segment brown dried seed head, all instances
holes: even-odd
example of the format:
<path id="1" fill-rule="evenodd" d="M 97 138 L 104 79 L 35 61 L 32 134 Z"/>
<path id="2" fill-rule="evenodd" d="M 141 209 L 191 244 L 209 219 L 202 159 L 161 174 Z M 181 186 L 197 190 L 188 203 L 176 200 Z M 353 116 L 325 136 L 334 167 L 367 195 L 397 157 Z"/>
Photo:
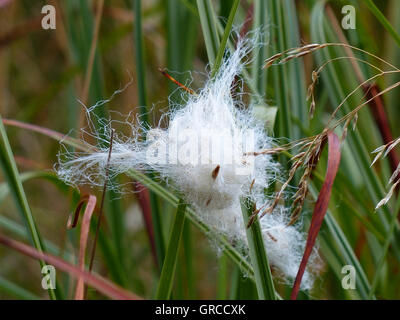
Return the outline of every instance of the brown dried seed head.
<path id="1" fill-rule="evenodd" d="M 295 55 L 294 57 L 297 58 L 304 56 L 310 53 L 312 51 L 304 51 L 306 52 L 302 52 Z"/>
<path id="2" fill-rule="evenodd" d="M 265 60 L 265 63 L 264 68 L 267 68 L 272 65 L 275 61 L 281 57 L 282 57 L 283 54 L 282 53 L 278 53 Z"/>
<path id="3" fill-rule="evenodd" d="M 285 58 L 279 61 L 279 64 L 284 64 L 288 61 L 293 59 L 296 58 L 296 55 L 290 55 Z"/>
<path id="4" fill-rule="evenodd" d="M 272 241 L 277 242 L 278 240 L 274 237 L 267 231 L 266 233 L 270 238 Z"/>
<path id="5" fill-rule="evenodd" d="M 220 165 L 216 165 L 218 166 L 212 171 L 212 178 L 215 180 L 217 177 L 219 173 L 220 169 Z"/>
<path id="6" fill-rule="evenodd" d="M 292 161 L 296 160 L 300 158 L 305 155 L 305 152 L 301 152 L 291 158 Z"/>
<path id="7" fill-rule="evenodd" d="M 255 182 L 255 179 L 253 179 L 249 189 L 250 193 L 251 192 Z"/>

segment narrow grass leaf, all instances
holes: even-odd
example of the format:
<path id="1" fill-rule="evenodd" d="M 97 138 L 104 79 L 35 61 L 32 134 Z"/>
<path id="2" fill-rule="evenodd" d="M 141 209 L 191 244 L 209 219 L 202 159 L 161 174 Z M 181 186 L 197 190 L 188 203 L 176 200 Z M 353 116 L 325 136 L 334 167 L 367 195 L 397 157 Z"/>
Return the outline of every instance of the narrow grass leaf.
<path id="1" fill-rule="evenodd" d="M 389 232 L 382 248 L 380 257 L 379 257 L 375 270 L 375 274 L 371 284 L 371 287 L 368 295 L 368 299 L 370 299 L 374 298 L 375 291 L 377 287 L 381 274 L 381 272 L 385 263 L 385 258 L 388 253 L 389 248 L 392 240 L 398 218 L 398 213 L 400 209 L 400 197 L 398 197 L 396 207 L 393 211 Z"/>
<path id="2" fill-rule="evenodd" d="M 152 218 L 151 210 L 150 195 L 149 190 L 139 182 L 135 180 L 134 187 L 142 214 L 150 244 L 152 252 L 153 259 L 156 266 L 157 267 L 161 266 L 158 262 L 157 251 L 154 233 Z"/>
<path id="3" fill-rule="evenodd" d="M 254 271 L 255 282 L 257 289 L 259 299 L 264 300 L 276 300 L 275 291 L 270 268 L 259 223 L 258 218 L 257 218 L 246 231 L 249 248 L 250 256 Z M 241 199 L 241 207 L 245 226 L 247 226 L 250 218 L 254 212 L 254 204 L 247 198 L 245 199 Z"/>
<path id="4" fill-rule="evenodd" d="M 382 25 L 388 32 L 392 37 L 395 42 L 396 42 L 399 47 L 400 45 L 400 36 L 387 19 L 384 15 L 374 3 L 372 0 L 364 0 L 364 2 L 369 9 L 375 16 L 380 22 Z"/>
<path id="5" fill-rule="evenodd" d="M 177 210 L 170 235 L 167 249 L 165 259 L 162 270 L 155 298 L 158 300 L 165 300 L 170 298 L 171 293 L 174 280 L 180 244 L 184 226 L 186 210 L 186 205 L 181 199 L 178 205 Z"/>
<path id="6" fill-rule="evenodd" d="M 209 62 L 212 67 L 215 61 L 220 43 L 218 34 L 217 23 L 215 13 L 210 0 L 197 0 L 197 5 L 200 18 L 201 25 Z"/>
<path id="7" fill-rule="evenodd" d="M 137 300 L 142 298 L 126 290 L 121 288 L 108 280 L 101 277 L 100 276 L 83 271 L 80 268 L 76 267 L 61 259 L 52 255 L 41 252 L 30 246 L 0 234 L 0 243 L 27 256 L 40 260 L 45 261 L 55 267 L 76 277 L 82 277 L 86 282 L 105 295 L 113 299 L 120 300 Z"/>
<path id="8" fill-rule="evenodd" d="M 23 300 L 40 300 L 40 297 L 35 294 L 16 284 L 0 276 L 0 292 L 2 292 L 14 297 L 15 298 Z"/>
<path id="9" fill-rule="evenodd" d="M 91 218 L 96 206 L 97 198 L 93 195 L 89 195 L 81 200 L 79 204 L 75 213 L 75 218 L 72 226 L 70 227 L 75 227 L 79 216 L 79 213 L 83 204 L 86 203 L 86 207 L 83 216 L 81 225 L 80 238 L 80 244 L 78 258 L 78 266 L 83 272 L 85 269 L 85 260 L 87 243 L 89 234 Z M 84 300 L 84 279 L 80 276 L 77 281 L 75 293 L 75 300 Z"/>
<path id="10" fill-rule="evenodd" d="M 145 70 L 145 62 L 144 57 L 145 57 L 143 37 L 142 26 L 142 15 L 141 0 L 133 0 L 134 18 L 134 33 L 135 55 L 135 61 L 137 77 L 140 112 L 141 120 L 145 125 L 149 125 L 149 122 L 147 108 L 146 81 Z M 165 244 L 162 229 L 162 220 L 159 207 L 158 200 L 154 193 L 150 191 L 150 198 L 152 218 L 157 254 L 159 265 L 159 269 L 161 270 L 165 255 Z"/>
<path id="11" fill-rule="evenodd" d="M 320 229 L 328 207 L 334 180 L 338 170 L 341 156 L 339 139 L 335 133 L 331 132 L 328 135 L 328 165 L 325 179 L 316 203 L 314 209 L 308 235 L 305 249 L 301 263 L 296 277 L 290 299 L 295 300 L 299 291 L 302 278 L 306 268 L 308 260 L 311 254 L 318 234 Z"/>
<path id="12" fill-rule="evenodd" d="M 34 247 L 40 252 L 44 251 L 42 241 L 25 194 L 19 174 L 17 166 L 15 162 L 11 147 L 3 124 L 2 118 L 0 115 L 0 159 L 4 175 L 8 182 L 17 207 L 25 223 Z M 50 289 L 48 292 L 51 299 L 56 299 L 56 295 L 54 291 Z M 42 268 L 45 264 L 43 260 L 39 260 L 40 265 Z"/>
<path id="13" fill-rule="evenodd" d="M 255 275 L 252 267 L 241 253 L 223 236 L 215 232 L 211 229 L 206 224 L 199 220 L 195 212 L 191 208 L 187 208 L 187 218 L 201 231 L 207 236 L 216 241 L 221 247 L 228 257 L 230 257 L 251 279 Z M 178 207 L 179 199 L 174 194 L 152 179 L 144 174 L 132 169 L 126 174 L 130 177 L 138 181 L 167 202 L 175 207 Z M 60 133 L 49 135 L 43 132 L 43 134 L 58 141 L 62 140 L 65 144 L 74 145 L 74 139 L 72 141 Z M 85 145 L 78 145 L 77 147 L 80 151 L 91 152 Z M 100 238 L 100 243 L 102 243 L 102 239 Z M 32 128 L 24 128 L 30 130 Z M 109 255 L 110 253 L 105 252 Z"/>
<path id="14" fill-rule="evenodd" d="M 212 70 L 211 77 L 214 77 L 218 71 L 221 65 L 224 55 L 227 43 L 233 24 L 234 18 L 236 14 L 240 1 L 241 0 L 235 0 L 232 6 L 228 19 L 227 23 L 225 27 L 224 31 L 215 60 L 214 64 L 212 66 Z"/>

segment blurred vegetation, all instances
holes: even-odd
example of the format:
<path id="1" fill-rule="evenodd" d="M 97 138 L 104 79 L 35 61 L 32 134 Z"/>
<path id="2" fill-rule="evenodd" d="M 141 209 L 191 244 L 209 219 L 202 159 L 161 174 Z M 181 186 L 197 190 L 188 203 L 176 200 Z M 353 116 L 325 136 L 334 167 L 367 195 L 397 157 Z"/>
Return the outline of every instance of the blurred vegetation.
<path id="1" fill-rule="evenodd" d="M 108 116 L 110 111 L 147 115 L 149 125 L 156 124 L 168 107 L 182 101 L 176 85 L 158 71 L 165 68 L 175 79 L 195 90 L 201 87 L 218 56 L 219 45 L 235 1 L 193 0 L 111 0 L 100 1 L 78 0 L 0 1 L 0 112 L 3 119 L 14 119 L 76 137 L 85 120 L 80 100 L 88 106 L 108 97 L 132 80 L 132 84 L 97 111 L 99 116 Z M 346 42 L 381 57 L 396 66 L 400 66 L 400 50 L 395 38 L 364 0 L 329 1 L 313 0 L 300 1 L 290 0 L 275 1 L 241 0 L 232 23 L 240 30 L 264 27 L 266 47 L 254 53 L 255 58 L 244 74 L 245 89 L 257 104 L 268 110 L 278 109 L 273 135 L 294 140 L 320 133 L 334 109 L 361 81 L 373 76 L 374 70 L 361 63 L 355 65 L 346 60 L 336 61 L 324 70 L 316 88 L 317 107 L 313 119 L 308 118 L 307 86 L 311 83 L 311 72 L 327 60 L 348 54 L 341 48 L 330 48 L 267 70 L 262 68 L 265 59 L 276 53 L 305 43 Z M 392 168 L 387 158 L 370 169 L 373 150 L 384 143 L 382 131 L 369 105 L 360 111 L 356 131 L 350 130 L 343 145 L 340 169 L 334 185 L 328 213 L 319 238 L 324 267 L 314 289 L 301 295 L 303 299 L 399 299 L 400 226 L 395 218 L 398 212 L 397 195 L 386 206 L 375 212 L 375 204 L 384 197 Z M 245 277 L 232 257 L 236 252 L 217 253 L 202 229 L 188 219 L 177 223 L 179 210 L 152 188 L 149 198 L 155 240 L 152 247 L 138 194 L 127 194 L 121 198 L 111 192 L 107 193 L 97 252 L 92 270 L 144 298 L 155 297 L 171 230 L 178 230 L 180 243 L 171 299 L 257 299 L 258 291 L 252 277 Z M 6 134 L 2 134 L 1 159 L 3 167 L 0 188 L 0 233 L 29 244 L 36 234 L 47 251 L 77 265 L 80 227 L 70 230 L 66 228 L 68 217 L 75 209 L 81 195 L 91 193 L 101 199 L 101 190 L 83 186 L 78 192 L 58 181 L 52 172 L 60 147 L 59 142 L 44 135 L 14 126 L 6 126 Z M 49 293 L 40 286 L 42 277 L 38 262 L 0 245 L 0 299 L 49 298 Z M 400 135 L 398 101 L 400 93 L 398 89 L 383 96 L 389 131 L 394 139 Z M 396 0 L 374 1 L 396 34 L 400 33 L 400 2 Z M 75 279 L 59 271 L 56 298 L 74 298 Z M 42 30 L 42 7 L 46 4 L 54 5 L 57 12 L 57 30 Z M 356 267 L 357 285 L 355 290 L 344 290 L 341 285 L 342 267 L 349 264 Z M 356 30 L 343 30 L 340 26 L 343 6 L 348 4 L 356 8 Z M 322 181 L 314 178 L 303 212 L 304 221 L 308 222 Z M 365 96 L 361 90 L 344 105 L 343 112 L 350 112 Z M 286 300 L 290 295 L 291 287 L 275 280 L 275 290 Z M 399 75 L 378 79 L 377 84 L 381 90 L 398 80 Z M 323 152 L 317 174 L 323 178 L 326 169 L 327 155 Z M 359 52 L 352 53 L 384 69 L 382 62 Z M 105 297 L 89 287 L 87 299 Z M 169 284 L 164 283 L 157 296 L 162 297 Z M 25 225 L 31 218 L 37 228 Z M 234 47 L 229 38 L 225 50 Z M 14 159 L 20 174 L 12 167 Z M 279 160 L 283 163 L 289 162 L 282 156 Z M 7 149 L 7 136 L 12 150 Z M 122 181 L 130 181 L 128 177 L 121 177 Z M 25 196 L 30 206 L 24 206 Z"/>

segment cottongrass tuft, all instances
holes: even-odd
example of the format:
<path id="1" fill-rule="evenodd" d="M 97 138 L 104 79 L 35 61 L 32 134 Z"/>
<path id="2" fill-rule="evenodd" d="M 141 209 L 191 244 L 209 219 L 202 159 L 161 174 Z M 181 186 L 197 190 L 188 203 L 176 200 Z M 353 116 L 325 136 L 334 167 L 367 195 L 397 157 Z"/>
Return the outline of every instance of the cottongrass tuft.
<path id="1" fill-rule="evenodd" d="M 238 49 L 225 60 L 216 76 L 208 81 L 198 94 L 189 96 L 184 105 L 175 108 L 170 113 L 168 127 L 145 128 L 128 121 L 131 131 L 130 135 L 125 136 L 115 133 L 109 167 L 111 177 L 126 172 L 131 169 L 157 172 L 166 181 L 179 192 L 182 196 L 194 209 L 201 220 L 226 237 L 239 248 L 247 251 L 246 227 L 243 222 L 240 203 L 240 197 L 250 197 L 257 208 L 270 207 L 274 200 L 266 195 L 266 191 L 281 174 L 280 167 L 265 150 L 271 149 L 272 140 L 267 134 L 262 123 L 253 117 L 252 107 L 244 108 L 240 97 L 234 100 L 231 94 L 231 87 L 235 78 L 241 71 L 243 61 L 251 47 L 248 40 L 241 40 L 238 45 Z M 276 203 L 271 212 L 260 219 L 260 225 L 270 263 L 279 270 L 286 282 L 291 283 L 296 276 L 305 247 L 305 236 L 300 230 L 301 226 L 299 222 L 291 225 L 290 209 Z M 96 152 L 84 154 L 64 154 L 59 157 L 59 163 L 56 170 L 60 178 L 73 185 L 88 183 L 92 185 L 101 185 L 104 181 L 108 154 L 107 135 L 113 122 L 103 122 L 104 135 L 92 134 L 103 143 Z M 302 289 L 311 289 L 313 281 L 313 273 L 306 271 L 302 285 Z M 309 264 L 310 268 L 315 268 L 318 260 L 315 248 L 314 255 Z M 143 131 L 147 139 L 142 141 Z"/>

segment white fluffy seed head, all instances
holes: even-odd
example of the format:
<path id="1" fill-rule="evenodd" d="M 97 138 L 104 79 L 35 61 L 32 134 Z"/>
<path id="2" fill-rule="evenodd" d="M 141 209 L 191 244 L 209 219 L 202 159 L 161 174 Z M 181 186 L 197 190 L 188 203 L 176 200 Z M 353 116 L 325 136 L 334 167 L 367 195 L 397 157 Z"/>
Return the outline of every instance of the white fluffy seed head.
<path id="1" fill-rule="evenodd" d="M 147 138 L 145 142 L 138 138 L 139 129 L 129 123 L 132 135 L 124 138 L 115 133 L 109 169 L 111 176 L 126 172 L 130 169 L 153 170 L 174 186 L 193 207 L 201 220 L 218 232 L 223 234 L 240 248 L 247 248 L 246 232 L 241 212 L 240 197 L 245 196 L 251 197 L 257 207 L 268 206 L 271 201 L 264 192 L 280 174 L 279 165 L 268 155 L 260 155 L 256 157 L 250 153 L 271 147 L 271 139 L 264 130 L 264 125 L 254 118 L 251 107 L 244 109 L 240 100 L 235 101 L 231 94 L 231 86 L 242 67 L 242 61 L 249 49 L 248 44 L 242 42 L 234 53 L 225 61 L 216 77 L 208 81 L 198 95 L 191 95 L 184 105 L 171 111 L 168 129 L 158 127 L 144 130 Z M 281 271 L 287 280 L 292 281 L 296 275 L 304 248 L 304 234 L 295 226 L 288 226 L 289 216 L 288 210 L 279 205 L 272 213 L 263 217 L 260 222 L 266 248 L 271 264 Z M 60 157 L 57 173 L 65 181 L 72 184 L 87 182 L 93 185 L 101 185 L 105 176 L 108 154 L 108 146 L 104 146 L 97 152 L 89 154 L 72 155 Z M 306 271 L 302 285 L 303 290 L 311 288 L 313 280 L 312 274 Z M 104 131 L 106 135 L 109 130 L 110 122 Z M 102 142 L 107 142 L 107 135 Z"/>

